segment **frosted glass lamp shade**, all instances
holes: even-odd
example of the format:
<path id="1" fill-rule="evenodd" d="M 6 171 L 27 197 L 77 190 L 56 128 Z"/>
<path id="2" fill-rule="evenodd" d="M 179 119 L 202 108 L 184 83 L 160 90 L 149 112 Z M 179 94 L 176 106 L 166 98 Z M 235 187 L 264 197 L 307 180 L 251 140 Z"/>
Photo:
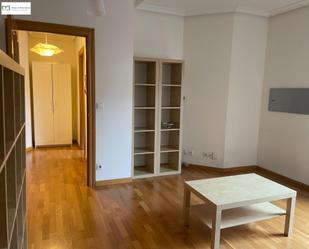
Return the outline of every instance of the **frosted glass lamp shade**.
<path id="1" fill-rule="evenodd" d="M 39 43 L 29 50 L 31 51 L 38 54 L 42 56 L 46 56 L 48 57 L 59 54 L 59 53 L 63 52 L 65 52 L 56 46 L 51 44 L 43 43 Z"/>

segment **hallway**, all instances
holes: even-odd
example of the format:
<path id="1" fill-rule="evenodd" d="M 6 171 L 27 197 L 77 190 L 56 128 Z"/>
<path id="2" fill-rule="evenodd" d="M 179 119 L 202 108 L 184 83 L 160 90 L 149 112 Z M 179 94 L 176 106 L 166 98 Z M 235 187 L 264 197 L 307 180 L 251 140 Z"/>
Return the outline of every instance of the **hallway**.
<path id="1" fill-rule="evenodd" d="M 108 186 L 95 191 L 86 187 L 86 165 L 82 158 L 82 152 L 76 149 L 43 149 L 27 153 L 27 165 L 29 249 L 123 249 L 127 248 L 138 249 L 206 249 L 210 247 L 210 231 L 197 219 L 192 216 L 190 229 L 183 227 L 182 214 L 183 179 L 199 179 L 212 176 L 203 169 L 197 168 L 185 168 L 180 176 L 163 177 L 144 180 L 137 180 L 130 184 Z M 309 198 L 308 193 L 299 193 L 297 200 L 297 206 L 295 220 L 295 234 L 291 239 L 282 236 L 284 217 L 271 220 L 224 230 L 222 234 L 221 249 L 274 249 L 309 249 L 309 212 L 308 208 Z M 284 207 L 285 203 L 279 202 L 279 206 Z M 193 203 L 199 202 L 194 196 Z"/>
<path id="2" fill-rule="evenodd" d="M 87 236 L 82 233 L 77 231 L 89 230 L 84 226 L 89 225 L 89 218 L 85 224 L 83 219 L 87 213 L 90 213 L 90 204 L 87 200 L 87 196 L 90 194 L 90 190 L 86 187 L 86 162 L 83 158 L 83 151 L 76 149 L 64 148 L 66 149 L 41 149 L 30 152 L 27 155 L 28 217 L 29 235 L 28 233 L 29 248 L 78 248 L 72 246 L 70 241 L 76 241 L 77 243 L 79 239 Z"/>

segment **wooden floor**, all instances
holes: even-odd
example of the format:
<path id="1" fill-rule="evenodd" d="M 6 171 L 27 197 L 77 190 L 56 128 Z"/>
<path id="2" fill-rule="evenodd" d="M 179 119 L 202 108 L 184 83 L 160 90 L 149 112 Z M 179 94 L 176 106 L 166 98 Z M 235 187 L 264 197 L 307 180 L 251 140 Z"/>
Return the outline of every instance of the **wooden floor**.
<path id="1" fill-rule="evenodd" d="M 90 248 L 105 249 L 123 249 L 127 248 L 142 249 L 205 249 L 210 248 L 210 230 L 195 217 L 191 217 L 191 228 L 183 227 L 182 214 L 183 184 L 184 180 L 199 179 L 213 176 L 201 169 L 191 168 L 184 169 L 181 176 L 166 177 L 135 181 L 129 184 L 117 185 L 105 187 L 98 190 L 93 190 L 86 187 L 85 164 L 80 151 L 68 149 L 64 150 L 54 149 L 48 150 L 44 149 L 28 153 L 27 159 L 28 207 L 29 249 L 86 249 Z M 294 236 L 290 238 L 283 237 L 284 218 L 280 217 L 275 219 L 223 230 L 221 241 L 221 249 L 309 249 L 309 193 L 298 193 L 294 231 Z M 278 206 L 285 207 L 285 202 L 278 202 Z M 194 196 L 193 203 L 199 202 Z"/>

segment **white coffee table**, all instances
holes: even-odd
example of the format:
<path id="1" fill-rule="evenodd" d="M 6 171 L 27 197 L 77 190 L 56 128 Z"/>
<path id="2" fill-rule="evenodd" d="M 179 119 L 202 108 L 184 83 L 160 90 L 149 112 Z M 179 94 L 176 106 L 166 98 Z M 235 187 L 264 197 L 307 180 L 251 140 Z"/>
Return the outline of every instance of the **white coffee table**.
<path id="1" fill-rule="evenodd" d="M 193 193 L 203 200 L 206 204 L 193 206 L 191 211 L 196 213 L 208 227 L 212 229 L 211 244 L 212 249 L 220 249 L 220 230 L 226 228 L 264 220 L 284 215 L 286 215 L 284 234 L 289 237 L 292 233 L 295 205 L 297 192 L 293 190 L 256 174 L 245 174 L 240 175 L 199 180 L 185 182 L 184 195 L 184 214 L 185 224 L 189 226 L 190 206 L 191 193 Z M 273 201 L 280 200 L 287 199 L 287 207 L 285 211 L 269 202 Z"/>

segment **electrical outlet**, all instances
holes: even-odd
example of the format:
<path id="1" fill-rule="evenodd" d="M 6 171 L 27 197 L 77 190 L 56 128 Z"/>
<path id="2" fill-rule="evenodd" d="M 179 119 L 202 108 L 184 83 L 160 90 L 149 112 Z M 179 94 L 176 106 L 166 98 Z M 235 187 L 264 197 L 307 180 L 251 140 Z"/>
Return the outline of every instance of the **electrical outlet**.
<path id="1" fill-rule="evenodd" d="M 183 152 L 184 155 L 189 156 L 193 156 L 193 154 L 194 152 L 190 150 L 184 149 Z"/>
<path id="2" fill-rule="evenodd" d="M 211 159 L 215 161 L 216 159 L 217 161 L 217 154 L 214 152 L 212 152 L 212 156 Z"/>
<path id="3" fill-rule="evenodd" d="M 104 103 L 100 102 L 97 102 L 96 105 L 96 109 L 100 109 L 103 110 L 104 108 Z"/>
<path id="4" fill-rule="evenodd" d="M 214 152 L 210 152 L 212 153 L 208 153 L 208 157 L 209 159 L 214 161 L 217 160 L 217 154 Z"/>
<path id="5" fill-rule="evenodd" d="M 217 160 L 217 154 L 214 152 L 203 152 L 202 155 L 202 157 L 206 159 L 206 160 L 210 159 L 208 160 L 213 160 L 213 161 Z"/>

